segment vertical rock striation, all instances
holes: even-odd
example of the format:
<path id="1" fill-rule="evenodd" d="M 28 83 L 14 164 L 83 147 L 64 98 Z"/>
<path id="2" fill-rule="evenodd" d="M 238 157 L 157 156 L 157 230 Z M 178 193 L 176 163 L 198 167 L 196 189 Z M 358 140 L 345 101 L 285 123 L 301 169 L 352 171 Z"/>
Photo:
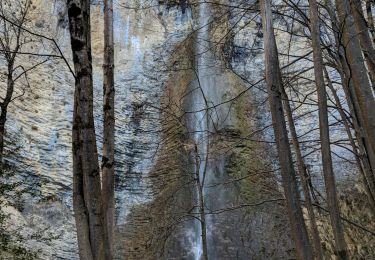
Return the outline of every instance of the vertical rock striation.
<path id="1" fill-rule="evenodd" d="M 164 1 L 122 0 L 114 2 L 114 19 L 116 106 L 115 110 L 116 124 L 116 188 L 115 259 L 200 259 L 202 255 L 200 226 L 197 220 L 197 196 L 194 174 L 197 168 L 193 159 L 195 145 L 200 159 L 200 173 L 207 172 L 203 189 L 207 229 L 208 259 L 287 259 L 295 257 L 277 176 L 271 131 L 267 126 L 270 121 L 268 110 L 263 104 L 266 96 L 264 85 L 258 84 L 252 87 L 244 82 L 257 83 L 263 78 L 262 39 L 258 31 L 260 20 L 246 11 L 253 3 L 236 0 L 230 2 L 242 8 L 219 5 L 228 2 L 223 0 L 189 6 L 190 1 Z M 30 75 L 31 89 L 10 106 L 8 132 L 18 135 L 17 145 L 21 147 L 18 156 L 5 158 L 16 165 L 23 178 L 39 184 L 25 200 L 24 208 L 6 208 L 12 215 L 12 225 L 26 234 L 35 233 L 61 235 L 46 243 L 31 238 L 26 246 L 41 250 L 40 259 L 78 259 L 72 208 L 72 191 L 71 128 L 73 108 L 73 79 L 64 63 L 59 59 L 51 59 Z M 67 59 L 71 64 L 65 5 L 65 1 L 34 0 L 31 28 L 56 39 Z M 92 40 L 93 54 L 95 119 L 99 154 L 101 150 L 102 116 L 103 11 L 99 1 L 92 1 Z M 48 41 L 32 50 L 40 53 L 53 51 L 53 46 Z"/>

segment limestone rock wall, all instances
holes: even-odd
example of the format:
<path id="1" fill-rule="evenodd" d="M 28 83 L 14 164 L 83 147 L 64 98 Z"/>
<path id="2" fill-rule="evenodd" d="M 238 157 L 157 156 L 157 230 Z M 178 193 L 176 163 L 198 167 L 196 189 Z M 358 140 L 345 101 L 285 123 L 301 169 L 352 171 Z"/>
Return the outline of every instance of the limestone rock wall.
<path id="1" fill-rule="evenodd" d="M 209 156 L 205 161 L 208 176 L 205 190 L 207 209 L 209 256 L 213 259 L 287 259 L 295 257 L 277 176 L 274 149 L 267 141 L 272 140 L 272 129 L 267 126 L 271 120 L 265 104 L 265 87 L 261 84 L 253 88 L 243 82 L 258 82 L 262 77 L 262 42 L 258 18 L 253 18 L 240 8 L 232 8 L 223 0 L 215 0 L 219 5 L 208 5 L 204 13 L 192 1 L 120 0 L 115 3 L 116 146 L 116 259 L 200 259 L 200 233 L 194 213 L 197 203 L 193 176 L 195 168 L 192 156 L 196 144 L 192 137 L 197 125 L 195 119 L 201 104 L 196 105 L 201 98 L 197 93 L 200 87 L 208 98 L 209 109 L 200 115 L 209 115 L 208 125 L 200 139 L 207 145 Z M 23 208 L 7 207 L 12 216 L 10 226 L 25 233 L 58 234 L 50 243 L 43 243 L 35 238 L 29 240 L 26 246 L 33 249 L 40 249 L 40 259 L 78 259 L 71 196 L 72 177 L 71 146 L 71 129 L 74 81 L 64 61 L 60 59 L 50 59 L 30 74 L 30 89 L 11 105 L 7 132 L 17 136 L 18 154 L 7 159 L 17 166 L 24 179 L 38 184 L 24 200 L 25 204 Z M 56 40 L 67 60 L 71 64 L 65 5 L 63 0 L 34 0 L 29 27 Z M 101 147 L 102 99 L 103 14 L 99 1 L 92 1 L 92 37 L 95 95 L 95 119 L 99 152 Z M 49 40 L 41 40 L 33 50 L 41 53 L 57 51 Z M 331 247 L 327 244 L 327 254 L 331 255 Z M 241 1 L 234 0 L 232 4 L 242 5 Z M 247 17 L 239 22 L 239 17 Z"/>

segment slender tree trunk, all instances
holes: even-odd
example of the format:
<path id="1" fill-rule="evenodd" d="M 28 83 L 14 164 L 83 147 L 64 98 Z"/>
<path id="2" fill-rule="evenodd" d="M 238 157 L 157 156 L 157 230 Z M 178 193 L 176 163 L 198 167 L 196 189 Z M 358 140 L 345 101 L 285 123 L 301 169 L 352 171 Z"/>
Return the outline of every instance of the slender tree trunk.
<path id="1" fill-rule="evenodd" d="M 360 1 L 356 0 L 351 0 L 351 8 L 353 16 L 355 23 L 356 31 L 358 35 L 365 59 L 369 72 L 369 76 L 371 81 L 372 87 L 375 92 L 375 52 L 372 41 L 370 37 L 367 23 L 363 14 L 362 5 Z"/>
<path id="2" fill-rule="evenodd" d="M 374 169 L 375 133 L 375 112 L 375 102 L 372 90 L 368 80 L 367 73 L 362 54 L 359 41 L 354 28 L 353 18 L 350 12 L 350 7 L 347 0 L 337 0 L 336 4 L 339 15 L 340 22 L 343 26 L 343 40 L 342 44 L 344 49 L 345 61 L 347 61 L 348 68 L 345 71 L 347 79 L 349 83 L 348 86 L 353 86 L 353 89 L 349 89 L 349 93 L 355 109 L 356 109 L 356 115 L 360 124 L 361 129 L 363 129 L 363 135 L 371 164 Z"/>
<path id="3" fill-rule="evenodd" d="M 337 68 L 336 68 L 340 75 L 351 116 L 359 148 L 360 153 L 360 157 L 364 168 L 364 172 L 371 175 L 367 177 L 369 181 L 375 178 L 374 172 L 375 166 L 375 154 L 373 150 L 366 130 L 363 126 L 364 122 L 363 116 L 361 116 L 361 109 L 355 91 L 354 83 L 351 76 L 352 72 L 346 57 L 345 53 L 345 49 L 342 42 L 340 31 L 339 23 L 335 15 L 334 9 L 330 2 L 326 0 L 326 6 L 334 27 L 334 32 L 335 38 L 337 45 L 337 51 L 338 55 L 337 60 Z"/>
<path id="4" fill-rule="evenodd" d="M 371 1 L 373 0 L 366 0 L 366 4 L 367 20 L 368 26 L 370 30 L 370 32 L 372 36 L 372 40 L 375 45 L 375 32 L 374 21 L 372 13 L 372 6 Z"/>
<path id="5" fill-rule="evenodd" d="M 202 256 L 203 260 L 208 260 L 207 234 L 206 215 L 205 209 L 204 194 L 203 190 L 204 188 L 204 183 L 206 175 L 207 164 L 208 154 L 208 149 L 206 156 L 204 164 L 203 171 L 201 171 L 201 167 L 202 163 L 201 159 L 199 155 L 199 151 L 197 145 L 195 145 L 195 151 L 194 149 L 195 157 L 195 183 L 198 199 L 197 199 L 199 214 L 199 221 L 201 226 L 202 248 Z"/>
<path id="6" fill-rule="evenodd" d="M 284 189 L 286 200 L 286 206 L 292 234 L 296 247 L 297 254 L 300 259 L 313 259 L 313 254 L 305 224 L 301 207 L 299 193 L 291 154 L 285 120 L 282 106 L 281 91 L 282 80 L 278 57 L 278 53 L 272 23 L 272 14 L 270 0 L 260 0 L 260 6 L 262 17 L 264 40 L 266 79 L 268 89 L 269 101 L 271 111 L 274 130 Z"/>
<path id="7" fill-rule="evenodd" d="M 323 70 L 323 58 L 321 50 L 320 41 L 319 15 L 316 0 L 309 0 L 310 8 L 310 19 L 314 67 L 315 79 L 317 87 L 319 111 L 319 123 L 320 131 L 321 149 L 323 169 L 326 191 L 328 207 L 330 212 L 330 217 L 334 235 L 337 254 L 342 259 L 348 259 L 347 250 L 347 246 L 345 241 L 344 230 L 341 222 L 339 202 L 338 201 L 334 174 L 332 164 L 330 144 L 329 125 L 326 93 Z"/>
<path id="8" fill-rule="evenodd" d="M 375 177 L 374 173 L 375 165 L 375 155 L 373 152 L 364 128 L 362 127 L 363 123 L 363 119 L 360 115 L 360 110 L 359 106 L 354 90 L 353 82 L 349 78 L 350 72 L 348 67 L 346 63 L 346 59 L 341 55 L 341 63 L 344 64 L 343 68 L 338 68 L 340 73 L 341 81 L 343 82 L 344 90 L 348 105 L 351 117 L 352 117 L 352 123 L 354 128 L 359 150 L 359 156 L 363 170 L 367 182 L 369 187 L 375 182 Z M 369 198 L 370 200 L 370 204 L 372 204 L 372 194 Z M 370 193 L 373 194 L 375 190 L 370 189 Z"/>
<path id="9" fill-rule="evenodd" d="M 298 171 L 301 181 L 302 188 L 305 200 L 305 205 L 307 209 L 309 216 L 311 227 L 312 236 L 314 245 L 314 252 L 316 259 L 322 260 L 324 259 L 321 244 L 321 242 L 317 225 L 311 197 L 310 192 L 308 185 L 308 176 L 302 154 L 295 126 L 291 107 L 290 106 L 288 96 L 285 91 L 284 87 L 281 84 L 281 91 L 286 114 L 288 119 L 289 130 L 291 135 L 292 143 L 295 151 Z"/>
<path id="10" fill-rule="evenodd" d="M 357 136 L 357 141 L 358 145 L 357 147 L 356 142 L 351 130 L 350 123 L 345 113 L 335 89 L 334 88 L 332 82 L 329 77 L 328 70 L 327 72 L 326 67 L 324 70 L 328 85 L 333 95 L 335 102 L 337 108 L 344 125 L 346 131 L 351 145 L 356 158 L 357 165 L 362 177 L 368 198 L 370 206 L 371 206 L 373 211 L 375 210 L 375 180 L 373 175 L 371 171 L 371 167 L 366 153 L 364 147 L 361 136 Z M 355 123 L 356 118 L 354 116 L 353 121 L 353 125 L 357 123 Z"/>
<path id="11" fill-rule="evenodd" d="M 93 93 L 92 70 L 91 42 L 90 29 L 90 0 L 67 0 L 68 12 L 75 76 L 75 83 L 73 125 L 72 135 L 73 139 L 73 204 L 75 213 L 77 232 L 79 252 L 81 259 L 89 259 L 100 260 L 104 259 L 103 239 L 104 233 L 103 218 L 101 202 L 101 186 L 93 112 Z"/>
<path id="12" fill-rule="evenodd" d="M 1 103 L 0 124 L 0 173 L 2 173 L 3 167 L 4 148 L 5 134 L 5 125 L 7 118 L 7 109 L 8 105 L 4 103 Z"/>
<path id="13" fill-rule="evenodd" d="M 7 119 L 7 115 L 8 107 L 12 99 L 13 94 L 14 90 L 14 84 L 15 84 L 13 76 L 14 68 L 14 62 L 17 53 L 16 52 L 11 55 L 11 58 L 6 62 L 8 62 L 7 67 L 8 72 L 7 75 L 7 83 L 6 94 L 3 100 L 0 104 L 1 111 L 0 116 L 0 173 L 2 172 L 3 168 L 4 145 L 5 137 L 5 124 Z M 16 51 L 18 51 L 19 47 L 16 47 Z"/>
<path id="14" fill-rule="evenodd" d="M 7 110 L 2 106 L 1 105 L 0 123 L 0 174 L 2 173 L 3 167 L 3 160 L 4 148 L 5 130 L 5 126 Z"/>
<path id="15" fill-rule="evenodd" d="M 204 188 L 205 170 L 201 173 L 200 170 L 201 166 L 201 162 L 200 160 L 197 146 L 195 146 L 195 163 L 196 169 L 195 174 L 195 178 L 197 190 L 198 200 L 199 218 L 201 227 L 202 249 L 202 256 L 203 260 L 208 260 L 207 235 L 206 219 L 205 210 L 204 195 L 203 190 Z M 201 179 L 201 174 L 203 175 Z M 204 163 L 207 164 L 207 161 Z"/>
<path id="16" fill-rule="evenodd" d="M 18 54 L 20 54 L 23 46 L 26 42 L 24 36 L 25 31 L 24 24 L 27 19 L 29 7 L 31 6 L 31 1 L 27 0 L 28 1 L 20 1 L 18 8 L 23 10 L 18 14 L 12 13 L 16 17 L 12 17 L 9 21 L 10 16 L 7 18 L 8 13 L 6 10 L 8 6 L 16 1 L 0 1 L 1 28 L 2 26 L 0 39 L 1 45 L 1 55 L 5 62 L 7 69 L 7 76 L 5 96 L 1 97 L 2 101 L 0 104 L 1 111 L 0 116 L 0 172 L 2 174 L 3 166 L 5 131 L 5 123 L 6 125 L 8 107 L 12 100 L 15 88 L 15 83 L 23 73 L 26 77 L 26 71 L 14 77 L 14 71 L 20 68 L 25 69 L 21 66 L 15 66 L 15 63 L 18 58 Z M 36 67 L 33 67 L 26 70 L 29 71 Z"/>
<path id="17" fill-rule="evenodd" d="M 360 151 L 363 169 L 369 189 L 373 193 L 370 187 L 372 186 L 372 181 L 375 177 L 375 151 L 373 147 L 374 142 L 370 138 L 374 135 L 373 127 L 369 124 L 368 115 L 373 116 L 373 113 L 367 111 L 366 104 L 364 104 L 363 99 L 370 106 L 375 102 L 370 98 L 373 98 L 369 84 L 364 79 L 360 80 L 363 75 L 359 74 L 364 68 L 362 57 L 359 54 L 353 55 L 352 51 L 358 51 L 358 39 L 355 38 L 355 32 L 349 15 L 346 22 L 347 28 L 346 28 L 349 39 L 352 39 L 350 47 L 345 44 L 345 37 L 343 43 L 338 47 L 339 51 L 339 56 L 342 69 L 341 76 L 344 83 L 344 88 L 353 120 L 353 123 Z M 341 13 L 348 10 L 347 2 L 341 2 L 342 8 Z M 337 32 L 336 35 L 337 42 L 340 43 L 341 36 Z M 370 197 L 370 205 L 372 204 Z M 364 82 L 363 85 L 359 83 Z M 359 57 L 356 60 L 355 57 Z"/>
<path id="18" fill-rule="evenodd" d="M 201 232 L 202 242 L 203 260 L 208 260 L 208 254 L 207 237 L 207 233 L 206 220 L 204 204 L 203 186 L 201 186 L 197 189 L 199 189 L 199 208 L 200 214 Z"/>
<path id="19" fill-rule="evenodd" d="M 104 53 L 103 76 L 103 96 L 104 103 L 103 110 L 104 115 L 103 138 L 103 153 L 101 169 L 102 167 L 102 179 L 103 183 L 102 188 L 102 201 L 105 227 L 104 238 L 105 259 L 109 260 L 113 259 L 113 237 L 115 205 L 114 198 L 114 157 L 115 135 L 115 103 L 114 68 L 114 50 L 113 27 L 113 0 L 104 0 Z"/>

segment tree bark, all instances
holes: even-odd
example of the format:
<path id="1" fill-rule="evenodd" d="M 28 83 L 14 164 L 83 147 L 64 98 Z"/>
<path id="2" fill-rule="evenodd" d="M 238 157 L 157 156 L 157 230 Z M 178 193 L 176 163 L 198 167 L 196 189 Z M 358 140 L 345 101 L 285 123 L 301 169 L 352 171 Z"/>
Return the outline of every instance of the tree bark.
<path id="1" fill-rule="evenodd" d="M 113 237 L 115 205 L 114 196 L 114 179 L 115 174 L 114 170 L 115 162 L 114 156 L 115 136 L 115 97 L 114 74 L 114 49 L 113 26 L 113 0 L 104 0 L 104 53 L 103 76 L 103 99 L 104 103 L 103 110 L 104 115 L 103 138 L 103 151 L 101 168 L 102 170 L 102 179 L 103 183 L 102 188 L 102 200 L 105 228 L 104 239 L 105 260 L 113 260 Z"/>
<path id="2" fill-rule="evenodd" d="M 375 159 L 375 155 L 372 149 L 370 141 L 364 127 L 364 120 L 361 114 L 361 109 L 355 91 L 354 83 L 351 76 L 352 72 L 346 57 L 344 45 L 341 38 L 339 22 L 337 20 L 334 8 L 329 1 L 326 0 L 325 3 L 327 10 L 332 21 L 333 29 L 334 34 L 337 46 L 337 65 L 336 69 L 340 75 L 347 102 L 351 116 L 359 149 L 359 153 L 364 172 L 367 176 L 367 180 L 374 180 Z"/>
<path id="3" fill-rule="evenodd" d="M 368 26 L 370 30 L 370 32 L 372 36 L 372 40 L 375 45 L 375 32 L 374 21 L 372 13 L 372 5 L 371 1 L 373 0 L 366 0 L 366 4 L 367 20 Z"/>
<path id="4" fill-rule="evenodd" d="M 281 92 L 286 113 L 288 121 L 289 129 L 293 146 L 295 151 L 298 171 L 301 181 L 302 188 L 305 200 L 305 205 L 307 209 L 309 216 L 314 247 L 314 254 L 316 259 L 320 260 L 324 260 L 321 242 L 317 225 L 310 192 L 308 184 L 308 173 L 307 173 L 300 146 L 297 133 L 295 126 L 291 106 L 290 108 L 289 100 L 288 96 L 283 86 L 281 84 Z"/>
<path id="5" fill-rule="evenodd" d="M 7 61 L 7 71 L 8 69 L 7 78 L 7 85 L 6 92 L 5 96 L 0 104 L 1 109 L 0 118 L 0 170 L 2 173 L 3 167 L 4 148 L 5 136 L 5 126 L 7 119 L 7 117 L 8 107 L 12 100 L 14 89 L 15 83 L 13 75 L 14 69 L 14 62 L 16 58 L 17 53 L 21 45 L 17 44 L 15 50 L 14 54 L 9 53 Z M 17 36 L 19 38 L 21 33 L 19 28 L 19 30 Z"/>
<path id="6" fill-rule="evenodd" d="M 328 72 L 325 67 L 324 71 L 328 86 L 332 92 L 335 102 L 337 108 L 343 123 L 349 139 L 351 145 L 356 158 L 357 165 L 363 180 L 363 183 L 365 187 L 366 193 L 368 197 L 369 203 L 373 211 L 375 212 L 375 181 L 367 155 L 363 144 L 362 139 L 358 134 L 358 130 L 355 130 L 357 136 L 357 140 L 353 137 L 349 120 L 345 113 L 338 95 L 337 94 L 329 77 Z M 357 129 L 356 123 L 356 119 L 354 115 L 353 122 L 354 128 Z"/>
<path id="7" fill-rule="evenodd" d="M 282 105 L 281 92 L 281 86 L 282 82 L 281 73 L 279 65 L 278 54 L 272 23 L 272 14 L 270 0 L 260 0 L 260 6 L 262 19 L 264 39 L 265 61 L 265 69 L 268 92 L 268 98 L 272 115 L 272 119 L 280 164 L 282 179 L 286 201 L 286 206 L 291 229 L 292 236 L 296 246 L 297 255 L 301 259 L 313 259 L 313 254 L 305 224 L 301 208 L 300 199 L 291 153 Z"/>
<path id="8" fill-rule="evenodd" d="M 334 235 L 337 254 L 342 259 L 348 259 L 347 250 L 347 246 L 345 241 L 344 232 L 340 216 L 340 209 L 337 194 L 335 180 L 332 163 L 330 144 L 329 125 L 326 93 L 323 70 L 323 58 L 321 50 L 320 41 L 319 14 L 316 0 L 309 0 L 310 8 L 310 22 L 312 42 L 315 79 L 317 87 L 319 112 L 319 124 L 320 130 L 321 150 L 323 170 L 328 206 L 330 214 L 331 223 Z"/>
<path id="9" fill-rule="evenodd" d="M 369 34 L 368 26 L 363 13 L 362 6 L 361 2 L 357 0 L 351 0 L 350 2 L 356 29 L 360 42 L 367 66 L 369 71 L 369 75 L 371 82 L 373 90 L 375 91 L 375 52 L 372 41 Z"/>
<path id="10" fill-rule="evenodd" d="M 5 123 L 6 125 L 8 107 L 11 101 L 13 95 L 14 89 L 13 71 L 13 67 L 14 59 L 12 58 L 6 62 L 8 62 L 8 64 L 7 87 L 5 96 L 0 104 L 1 111 L 0 116 L 0 170 L 2 173 L 3 167 L 4 146 L 5 136 Z"/>
<path id="11" fill-rule="evenodd" d="M 348 83 L 348 87 L 354 86 L 348 90 L 351 97 L 358 121 L 363 132 L 363 137 L 370 160 L 371 166 L 375 169 L 373 164 L 375 164 L 374 156 L 375 146 L 375 112 L 375 102 L 372 90 L 368 79 L 359 41 L 355 31 L 353 17 L 350 12 L 350 8 L 348 0 L 337 0 L 336 4 L 339 15 L 340 22 L 343 26 L 343 40 L 342 45 L 344 50 L 345 60 L 348 68 L 345 71 L 346 76 Z"/>
<path id="12" fill-rule="evenodd" d="M 362 127 L 363 123 L 363 120 L 360 114 L 360 110 L 357 98 L 356 97 L 353 84 L 349 77 L 350 73 L 348 66 L 347 66 L 345 57 L 341 56 L 341 63 L 345 65 L 339 69 L 340 76 L 343 83 L 344 90 L 350 113 L 352 119 L 352 123 L 354 128 L 359 151 L 359 156 L 363 170 L 368 186 L 372 186 L 375 181 L 374 168 L 375 170 L 375 155 L 373 152 L 364 128 Z M 372 194 L 369 198 L 370 200 L 370 204 L 372 204 Z M 375 190 L 370 189 L 370 193 L 374 194 Z"/>
<path id="13" fill-rule="evenodd" d="M 103 240 L 104 233 L 101 200 L 101 187 L 97 148 L 93 112 L 93 93 L 92 70 L 91 42 L 90 27 L 90 0 L 67 0 L 70 33 L 75 75 L 75 84 L 72 141 L 73 141 L 73 203 L 75 214 L 80 259 L 89 259 L 100 260 L 104 259 Z"/>
<path id="14" fill-rule="evenodd" d="M 204 188 L 204 183 L 206 171 L 207 157 L 206 158 L 205 165 L 204 169 L 202 173 L 200 171 L 201 167 L 201 163 L 202 163 L 200 158 L 199 153 L 197 146 L 195 146 L 195 177 L 198 199 L 198 201 L 199 219 L 201 227 L 202 249 L 202 259 L 204 260 L 208 260 L 207 234 L 206 221 L 205 207 L 204 194 L 203 190 Z"/>
<path id="15" fill-rule="evenodd" d="M 7 110 L 1 106 L 0 124 L 0 174 L 2 173 L 3 167 L 3 162 L 4 146 L 5 128 L 5 126 Z"/>

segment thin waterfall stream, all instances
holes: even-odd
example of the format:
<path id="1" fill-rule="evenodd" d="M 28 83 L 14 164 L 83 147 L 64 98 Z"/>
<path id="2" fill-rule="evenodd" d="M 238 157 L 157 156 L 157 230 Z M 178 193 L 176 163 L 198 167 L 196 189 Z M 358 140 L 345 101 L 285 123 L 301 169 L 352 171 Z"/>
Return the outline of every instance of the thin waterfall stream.
<path id="1" fill-rule="evenodd" d="M 210 4 L 205 2 L 199 4 L 198 21 L 195 45 L 195 84 L 192 84 L 188 100 L 190 115 L 187 122 L 191 140 L 194 145 L 194 151 L 191 159 L 194 163 L 193 169 L 195 176 L 195 216 L 199 218 L 193 220 L 190 235 L 196 237 L 189 239 L 193 242 L 192 249 L 195 260 L 215 259 L 221 243 L 227 241 L 227 234 L 231 232 L 230 225 L 225 214 L 221 215 L 212 214 L 212 212 L 225 208 L 233 203 L 233 186 L 227 185 L 222 185 L 228 178 L 225 169 L 225 155 L 214 155 L 217 146 L 215 133 L 222 132 L 232 128 L 234 124 L 233 114 L 230 105 L 222 104 L 228 94 L 230 84 L 221 53 L 216 55 L 215 46 L 212 42 L 210 29 L 214 20 Z"/>
<path id="2" fill-rule="evenodd" d="M 209 157 L 210 135 L 212 122 L 210 106 L 215 103 L 207 98 L 217 96 L 211 94 L 215 91 L 215 69 L 212 65 L 213 59 L 213 54 L 210 48 L 209 27 L 210 29 L 210 13 L 208 3 L 201 3 L 199 6 L 198 27 L 195 45 L 195 72 L 196 80 L 190 95 L 190 109 L 192 112 L 188 122 L 189 133 L 194 145 L 194 155 L 192 155 L 194 164 L 193 170 L 195 175 L 195 203 L 196 215 L 199 219 L 194 220 L 193 230 L 194 238 L 193 252 L 195 260 L 208 259 L 208 242 L 211 238 L 210 226 L 211 226 L 211 218 L 207 216 L 206 212 L 209 208 L 206 200 L 207 194 L 206 184 L 212 182 L 214 172 L 212 166 L 209 162 Z"/>

